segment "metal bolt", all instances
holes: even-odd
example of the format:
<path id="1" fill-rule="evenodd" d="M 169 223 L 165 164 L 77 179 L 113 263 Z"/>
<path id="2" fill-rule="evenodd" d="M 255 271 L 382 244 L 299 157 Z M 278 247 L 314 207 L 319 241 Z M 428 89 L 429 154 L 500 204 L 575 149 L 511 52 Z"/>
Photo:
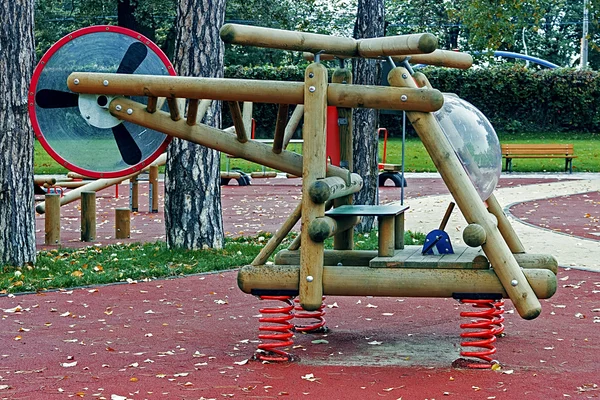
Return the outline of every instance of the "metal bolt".
<path id="1" fill-rule="evenodd" d="M 313 78 L 314 77 L 314 73 L 310 72 L 312 73 L 309 73 L 308 77 L 309 75 L 309 78 Z"/>
<path id="2" fill-rule="evenodd" d="M 122 107 L 121 105 L 116 105 L 115 109 L 118 111 L 121 111 Z"/>
<path id="3" fill-rule="evenodd" d="M 310 86 L 308 90 L 312 93 L 316 91 L 316 88 L 314 86 Z"/>
<path id="4" fill-rule="evenodd" d="M 511 281 L 511 285 L 514 287 L 516 287 L 518 285 L 518 281 L 515 279 Z"/>
<path id="5" fill-rule="evenodd" d="M 74 84 L 77 85 L 80 83 L 79 79 L 74 79 Z"/>
<path id="6" fill-rule="evenodd" d="M 403 73 L 402 76 L 403 79 L 407 79 L 408 77 L 409 76 L 405 73 Z"/>
<path id="7" fill-rule="evenodd" d="M 104 86 L 108 86 L 109 85 L 109 81 L 108 80 L 104 80 L 103 83 Z"/>
<path id="8" fill-rule="evenodd" d="M 126 111 L 128 115 L 132 115 L 133 111 L 130 107 L 129 109 L 126 110 L 128 111 Z"/>
<path id="9" fill-rule="evenodd" d="M 404 102 L 406 102 L 408 98 L 406 95 L 402 95 L 401 97 L 401 101 Z"/>
<path id="10" fill-rule="evenodd" d="M 312 277 L 314 276 L 310 276 L 310 275 L 306 277 L 306 281 L 308 282 L 312 282 L 314 278 Z"/>

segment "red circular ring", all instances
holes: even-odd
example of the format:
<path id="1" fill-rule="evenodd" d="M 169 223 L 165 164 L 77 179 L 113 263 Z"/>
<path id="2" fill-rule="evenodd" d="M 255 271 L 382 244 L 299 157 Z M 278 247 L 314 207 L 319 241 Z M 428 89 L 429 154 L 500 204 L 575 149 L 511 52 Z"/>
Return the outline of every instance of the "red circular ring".
<path id="1" fill-rule="evenodd" d="M 129 29 L 117 26 L 105 25 L 97 25 L 83 28 L 75 31 L 65 36 L 55 43 L 49 49 L 42 57 L 40 61 L 34 70 L 31 83 L 28 94 L 28 107 L 30 119 L 37 139 L 49 155 L 60 164 L 69 170 L 92 178 L 115 178 L 125 176 L 142 170 L 148 166 L 165 151 L 172 138 L 173 137 L 167 135 L 160 147 L 153 153 L 139 163 L 123 170 L 105 172 L 91 171 L 77 166 L 64 159 L 52 148 L 44 136 L 38 123 L 35 108 L 35 95 L 37 86 L 40 76 L 48 61 L 62 46 L 76 38 L 92 33 L 103 32 L 113 32 L 123 34 L 131 37 L 143 43 L 151 49 L 160 59 L 167 69 L 168 73 L 172 76 L 176 75 L 173 65 L 164 53 L 154 42 L 142 35 Z"/>

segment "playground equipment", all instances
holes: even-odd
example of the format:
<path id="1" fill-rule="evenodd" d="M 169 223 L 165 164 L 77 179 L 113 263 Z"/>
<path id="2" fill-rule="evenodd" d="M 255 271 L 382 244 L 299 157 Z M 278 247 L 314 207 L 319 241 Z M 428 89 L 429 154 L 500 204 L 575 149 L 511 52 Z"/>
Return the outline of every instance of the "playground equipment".
<path id="1" fill-rule="evenodd" d="M 550 298 L 556 290 L 556 259 L 549 255 L 524 254 L 524 249 L 492 192 L 501 168 L 500 148 L 489 122 L 469 105 L 434 90 L 422 73 L 412 71 L 407 61 L 411 56 L 418 62 L 463 67 L 470 56 L 436 50 L 437 40 L 430 33 L 358 40 L 330 36 L 227 24 L 221 28 L 221 38 L 228 43 L 312 52 L 316 60 L 306 68 L 304 83 L 172 76 L 172 69 L 148 39 L 119 27 L 96 27 L 76 32 L 56 44 L 35 71 L 29 101 L 32 121 L 38 137 L 53 137 L 46 140 L 47 146 L 64 148 L 60 156 L 70 160 L 72 150 L 80 160 L 94 153 L 99 175 L 123 176 L 148 163 L 155 154 L 145 149 L 139 157 L 146 132 L 152 137 L 158 132 L 184 139 L 303 178 L 302 201 L 253 261 L 239 270 L 238 285 L 244 292 L 272 300 L 284 301 L 285 307 L 265 307 L 263 313 L 278 315 L 262 320 L 274 326 L 260 328 L 270 333 L 260 338 L 274 341 L 260 346 L 271 353 L 262 359 L 287 359 L 291 337 L 294 297 L 298 296 L 300 308 L 322 319 L 323 295 L 425 297 L 451 297 L 462 300 L 483 299 L 494 308 L 483 329 L 487 335 L 497 333 L 500 298 L 509 297 L 521 317 L 533 320 L 542 312 L 539 298 Z M 352 171 L 352 108 L 404 109 L 469 225 L 464 234 L 468 247 L 454 246 L 454 254 L 422 254 L 421 247 L 403 245 L 405 205 L 352 205 L 352 195 L 362 189 L 362 178 Z M 247 137 L 237 106 L 234 134 L 198 123 L 197 107 L 200 99 L 225 100 L 235 111 L 237 102 L 274 102 L 282 105 L 297 104 L 304 117 L 302 156 L 286 150 L 284 129 L 278 129 L 272 147 Z M 339 57 L 402 58 L 403 66 L 391 69 L 388 87 L 352 85 L 351 72 L 340 65 L 328 83 L 328 71 L 319 61 L 322 53 Z M 378 251 L 354 251 L 353 227 L 364 214 L 378 216 Z M 326 154 L 327 106 L 336 106 L 340 117 L 348 120 L 339 130 L 340 164 L 348 168 L 328 164 Z M 299 219 L 303 222 L 299 239 L 275 256 L 275 265 L 266 262 Z M 106 135 L 112 151 L 98 153 L 94 138 L 85 137 L 86 132 Z M 65 123 L 65 107 L 76 121 L 58 128 L 51 118 L 54 112 Z M 483 345 L 490 353 L 479 357 L 490 367 L 493 345 Z M 324 239 L 334 236 L 334 250 L 325 250 Z M 92 124 L 75 138 L 69 129 Z M 155 68 L 142 68 L 150 57 L 156 60 Z M 91 52 L 90 42 L 104 50 L 99 55 Z M 153 140 L 160 148 L 166 139 Z"/>

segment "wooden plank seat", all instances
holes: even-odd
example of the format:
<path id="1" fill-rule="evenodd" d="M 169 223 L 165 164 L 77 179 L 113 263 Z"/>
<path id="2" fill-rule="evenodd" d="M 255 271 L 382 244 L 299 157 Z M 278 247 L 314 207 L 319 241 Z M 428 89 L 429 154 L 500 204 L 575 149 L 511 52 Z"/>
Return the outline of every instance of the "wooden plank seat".
<path id="1" fill-rule="evenodd" d="M 502 157 L 506 159 L 505 171 L 512 172 L 512 158 L 565 158 L 565 172 L 572 173 L 572 160 L 578 157 L 574 155 L 574 149 L 573 144 L 501 144 Z"/>
<path id="2" fill-rule="evenodd" d="M 374 216 L 378 217 L 378 255 L 381 257 L 389 257 L 394 255 L 396 249 L 400 249 L 404 248 L 404 213 L 409 207 L 405 205 L 395 204 L 390 204 L 386 205 L 345 205 L 334 208 L 326 212 L 327 216 L 334 218 L 338 217 L 342 218 L 352 216 Z"/>

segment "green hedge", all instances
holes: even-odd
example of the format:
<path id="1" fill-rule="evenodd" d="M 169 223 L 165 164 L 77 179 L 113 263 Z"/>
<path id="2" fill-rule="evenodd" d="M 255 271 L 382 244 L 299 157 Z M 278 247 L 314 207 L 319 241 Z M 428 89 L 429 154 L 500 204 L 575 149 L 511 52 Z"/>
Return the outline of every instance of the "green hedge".
<path id="1" fill-rule="evenodd" d="M 465 71 L 441 68 L 427 68 L 423 71 L 429 78 L 433 86 L 444 92 L 453 92 L 478 107 L 488 118 L 499 132 L 509 133 L 516 132 L 568 131 L 577 132 L 600 132 L 600 75 L 597 71 L 565 69 L 544 70 L 528 69 L 519 64 L 507 64 L 499 67 L 473 68 Z M 265 66 L 252 68 L 237 66 L 233 66 L 225 68 L 225 76 L 230 78 L 303 81 L 304 69 L 296 66 L 278 67 Z M 277 106 L 269 104 L 259 105 L 254 106 L 254 117 L 257 123 L 257 131 L 263 136 L 271 136 L 274 129 Z M 380 125 L 387 128 L 393 136 L 401 132 L 401 116 L 382 114 Z M 226 118 L 224 126 L 231 123 Z"/>

